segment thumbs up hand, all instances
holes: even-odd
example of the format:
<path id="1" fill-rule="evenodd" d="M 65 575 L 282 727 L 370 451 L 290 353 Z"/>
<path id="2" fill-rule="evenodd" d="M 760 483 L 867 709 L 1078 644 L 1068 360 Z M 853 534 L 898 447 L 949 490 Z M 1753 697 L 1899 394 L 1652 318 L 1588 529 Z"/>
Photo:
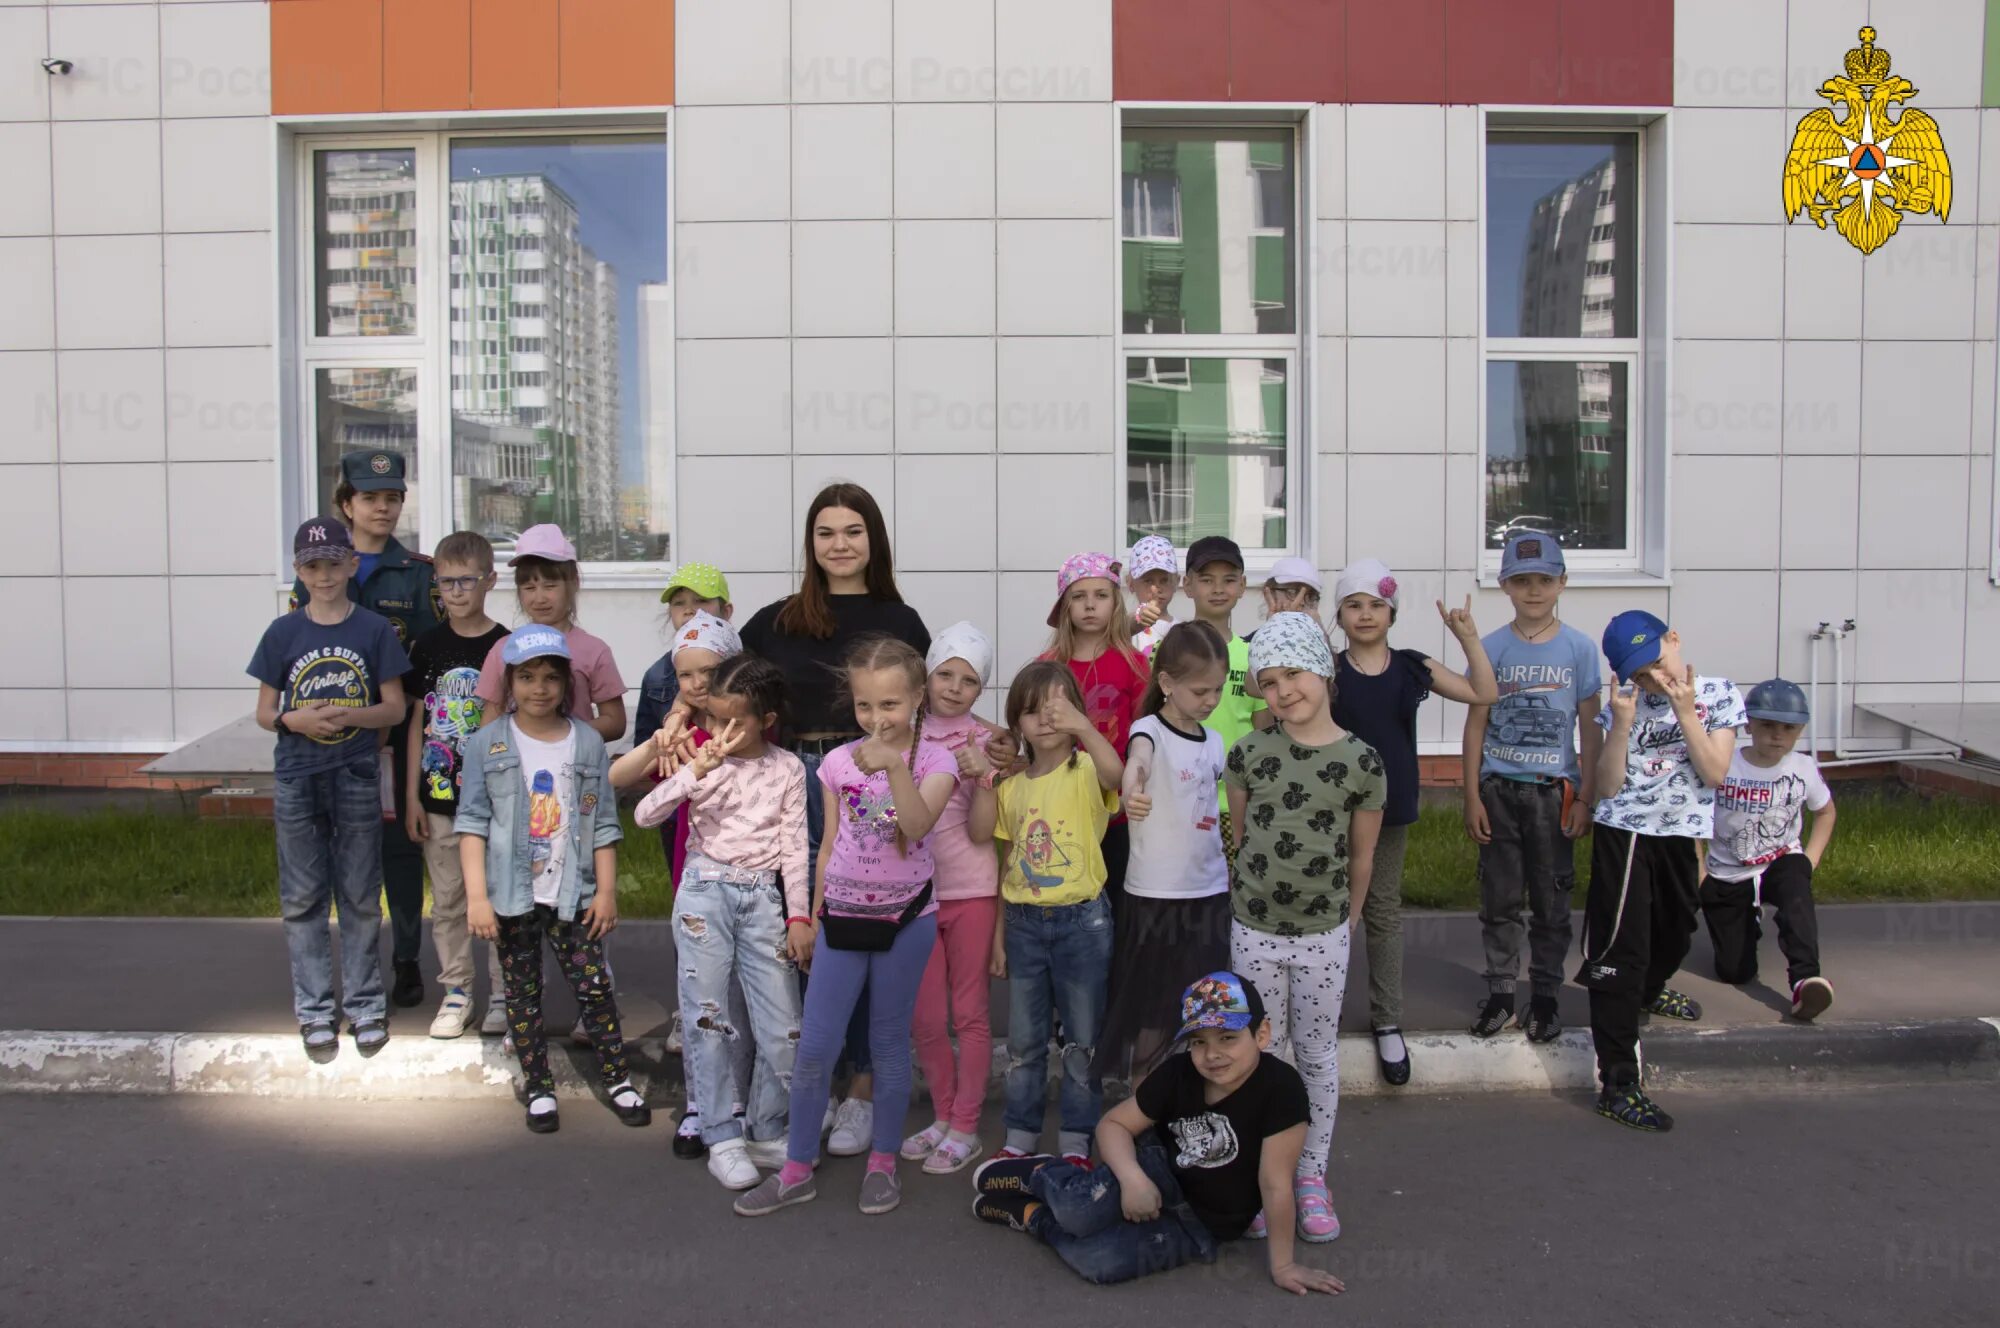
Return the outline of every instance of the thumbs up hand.
<path id="1" fill-rule="evenodd" d="M 1134 765 L 1123 805 L 1128 821 L 1133 824 L 1141 823 L 1150 815 L 1152 800 L 1147 791 L 1150 769 L 1146 764 Z"/>

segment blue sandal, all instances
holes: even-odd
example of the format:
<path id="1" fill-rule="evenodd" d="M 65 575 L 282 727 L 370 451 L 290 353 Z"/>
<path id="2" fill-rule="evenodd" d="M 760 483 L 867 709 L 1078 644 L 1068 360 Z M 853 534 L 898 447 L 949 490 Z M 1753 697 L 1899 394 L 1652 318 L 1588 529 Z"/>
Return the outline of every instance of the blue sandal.
<path id="1" fill-rule="evenodd" d="M 389 1030 L 386 1019 L 375 1018 L 354 1023 L 351 1030 L 357 1051 L 364 1057 L 371 1057 L 379 1052 L 389 1039 Z"/>
<path id="2" fill-rule="evenodd" d="M 302 1042 L 307 1055 L 314 1063 L 323 1064 L 331 1062 L 338 1054 L 338 1025 L 331 1021 L 316 1021 L 302 1026 L 301 1031 Z"/>

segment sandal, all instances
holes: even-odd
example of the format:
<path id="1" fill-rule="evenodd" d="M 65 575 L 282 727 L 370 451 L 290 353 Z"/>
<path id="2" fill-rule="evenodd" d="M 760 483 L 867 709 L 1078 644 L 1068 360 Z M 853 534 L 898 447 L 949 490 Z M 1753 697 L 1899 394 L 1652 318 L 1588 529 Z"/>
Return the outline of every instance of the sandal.
<path id="1" fill-rule="evenodd" d="M 302 1042 L 307 1055 L 314 1063 L 323 1064 L 331 1062 L 338 1054 L 338 1025 L 331 1021 L 318 1021 L 301 1026 Z"/>
<path id="2" fill-rule="evenodd" d="M 904 1160 L 921 1161 L 930 1157 L 946 1139 L 947 1130 L 939 1123 L 935 1123 L 905 1140 L 900 1149 L 900 1155 Z"/>
<path id="3" fill-rule="evenodd" d="M 361 1021 L 353 1025 L 351 1029 L 357 1051 L 364 1057 L 372 1057 L 384 1047 L 389 1039 L 389 1029 L 386 1019 L 376 1018 Z"/>
<path id="4" fill-rule="evenodd" d="M 1340 1225 L 1331 1203 L 1329 1190 L 1323 1175 L 1299 1176 L 1295 1180 L 1295 1201 L 1297 1212 L 1297 1227 L 1299 1238 L 1309 1243 L 1328 1243 L 1340 1236 Z"/>
<path id="5" fill-rule="evenodd" d="M 955 1174 L 983 1153 L 983 1148 L 977 1139 L 963 1140 L 947 1136 L 931 1153 L 925 1160 L 922 1168 L 923 1174 L 934 1175 Z"/>

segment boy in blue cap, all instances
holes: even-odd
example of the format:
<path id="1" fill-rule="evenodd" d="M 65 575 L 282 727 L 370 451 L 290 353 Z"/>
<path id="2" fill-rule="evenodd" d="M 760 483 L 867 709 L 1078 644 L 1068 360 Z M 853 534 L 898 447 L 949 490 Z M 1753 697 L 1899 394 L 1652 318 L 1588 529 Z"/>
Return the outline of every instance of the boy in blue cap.
<path id="1" fill-rule="evenodd" d="M 1756 685 L 1745 700 L 1751 743 L 1737 751 L 1716 800 L 1715 828 L 1699 900 L 1713 945 L 1717 977 L 1737 986 L 1755 979 L 1762 906 L 1773 906 L 1781 951 L 1786 957 L 1793 1016 L 1809 1021 L 1831 1005 L 1834 990 L 1821 974 L 1811 880 L 1833 833 L 1836 809 L 1812 754 L 1794 750 L 1809 715 L 1807 696 L 1797 685 L 1780 677 Z M 1812 811 L 1811 835 L 1801 843 L 1803 814 Z"/>
<path id="2" fill-rule="evenodd" d="M 1700 870 L 1695 842 L 1713 836 L 1715 793 L 1724 784 L 1734 755 L 1736 730 L 1746 721 L 1742 697 L 1728 679 L 1697 676 L 1681 659 L 1679 635 L 1651 613 L 1631 609 L 1613 618 L 1602 636 L 1604 654 L 1619 682 L 1599 723 L 1607 729 L 1595 786 L 1609 792 L 1598 804 L 1578 983 L 1590 991 L 1591 1026 L 1602 1086 L 1598 1113 L 1635 1129 L 1665 1132 L 1673 1121 L 1639 1086 L 1638 1027 L 1640 1011 L 1690 1021 L 1700 1019 L 1699 1004 L 1665 985 L 1685 958 L 1696 923 Z"/>

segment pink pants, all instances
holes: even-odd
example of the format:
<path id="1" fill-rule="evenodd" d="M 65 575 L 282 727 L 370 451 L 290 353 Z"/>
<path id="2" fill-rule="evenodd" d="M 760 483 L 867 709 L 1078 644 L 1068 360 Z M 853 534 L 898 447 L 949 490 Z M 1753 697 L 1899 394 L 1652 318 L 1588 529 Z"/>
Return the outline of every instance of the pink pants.
<path id="1" fill-rule="evenodd" d="M 995 897 L 940 901 L 938 913 L 938 936 L 920 985 L 912 1026 L 917 1056 L 933 1097 L 935 1118 L 946 1122 L 950 1128 L 969 1134 L 977 1132 L 991 1067 L 992 1037 L 989 1020 L 989 965 L 999 900 Z M 957 1062 L 953 1061 L 952 1032 L 958 1037 Z"/>

